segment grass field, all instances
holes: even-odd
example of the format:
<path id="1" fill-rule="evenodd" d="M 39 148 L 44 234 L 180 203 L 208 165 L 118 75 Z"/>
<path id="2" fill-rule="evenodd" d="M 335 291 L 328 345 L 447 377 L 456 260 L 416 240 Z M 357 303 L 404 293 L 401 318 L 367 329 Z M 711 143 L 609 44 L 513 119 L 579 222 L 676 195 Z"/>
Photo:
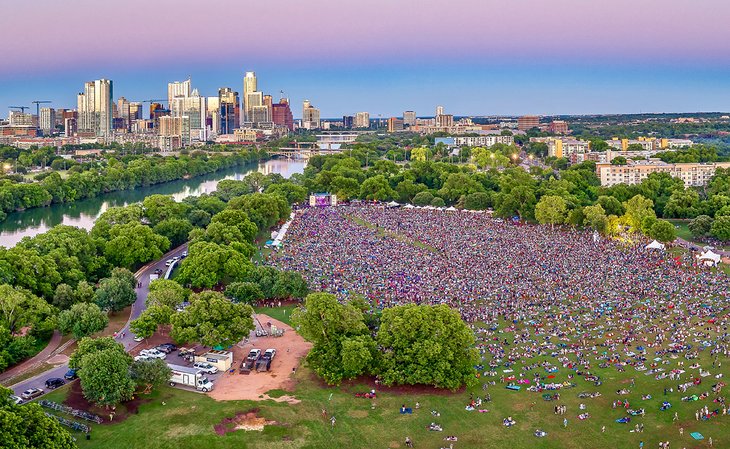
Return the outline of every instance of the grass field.
<path id="1" fill-rule="evenodd" d="M 482 378 L 483 382 L 496 382 L 485 391 L 480 386 L 454 393 L 404 389 L 400 391 L 380 391 L 376 400 L 355 398 L 353 393 L 369 391 L 373 386 L 371 382 L 354 383 L 338 387 L 330 387 L 320 384 L 306 367 L 297 371 L 294 395 L 303 402 L 297 404 L 241 401 L 217 402 L 203 395 L 165 387 L 149 396 L 137 412 L 122 422 L 109 425 L 93 425 L 93 439 L 87 442 L 78 435 L 80 448 L 169 448 L 180 449 L 207 448 L 404 448 L 404 438 L 409 435 L 417 448 L 449 447 L 443 438 L 448 435 L 458 436 L 453 448 L 638 448 L 641 440 L 649 448 L 657 448 L 659 441 L 670 441 L 674 448 L 708 448 L 708 438 L 713 437 L 714 447 L 730 447 L 730 416 L 717 416 L 708 421 L 695 421 L 694 411 L 707 404 L 710 409 L 722 408 L 711 399 L 683 403 L 680 396 L 704 393 L 719 381 L 714 378 L 717 373 L 730 374 L 727 363 L 720 370 L 711 368 L 711 360 L 706 351 L 701 351 L 699 359 L 684 362 L 687 372 L 680 382 L 688 382 L 691 363 L 697 361 L 713 373 L 682 395 L 676 391 L 677 381 L 658 380 L 627 365 L 625 372 L 619 372 L 612 366 L 602 369 L 593 366 L 592 373 L 601 376 L 604 384 L 597 387 L 577 375 L 569 380 L 568 375 L 577 372 L 561 367 L 551 382 L 571 381 L 578 385 L 560 391 L 560 401 L 543 401 L 542 393 L 507 390 L 498 376 Z M 256 408 L 260 417 L 276 422 L 262 431 L 236 431 L 219 436 L 213 428 L 224 419 Z M 618 399 L 629 400 L 632 409 L 645 408 L 646 417 L 633 417 L 631 424 L 618 424 L 615 420 L 628 415 L 621 407 L 614 409 L 611 402 Z M 485 396 L 487 391 L 492 401 L 481 405 L 490 412 L 465 411 L 465 407 L 471 397 Z M 665 358 L 657 365 L 668 371 L 677 366 L 678 359 Z M 68 391 L 66 387 L 49 394 L 49 399 L 61 402 Z M 323 408 L 338 419 L 334 428 L 320 416 Z M 525 373 L 525 379 L 536 373 L 547 374 L 542 368 L 523 372 L 517 365 L 514 374 Z M 558 403 L 568 406 L 566 416 L 554 415 L 553 408 Z M 602 397 L 579 399 L 578 393 L 601 391 Z M 502 426 L 502 419 L 511 415 L 518 424 L 509 428 Z M 444 432 L 430 432 L 426 428 L 431 421 L 440 424 Z M 403 405 L 414 408 L 412 415 L 400 415 L 399 408 Z M 555 357 L 537 357 L 532 362 L 548 361 L 560 366 Z M 694 441 L 689 432 L 701 432 L 706 438 L 702 441 Z M 538 428 L 549 433 L 547 437 L 537 438 L 532 434 Z M 667 412 L 658 410 L 665 399 L 673 405 Z M 630 432 L 638 422 L 644 425 L 644 433 Z M 592 417 L 581 422 L 576 415 L 587 411 Z M 620 396 L 615 391 L 629 387 L 631 394 Z M 664 396 L 664 388 L 675 388 L 674 392 Z M 441 416 L 433 417 L 430 410 L 437 410 Z M 567 428 L 563 427 L 563 417 L 569 419 Z M 655 356 L 650 351 L 647 356 L 650 362 Z M 678 413 L 678 421 L 673 422 L 674 411 Z M 653 399 L 641 400 L 648 393 Z M 581 403 L 586 405 L 585 411 L 578 408 Z M 680 426 L 684 429 L 684 436 L 679 435 Z M 420 409 L 415 409 L 416 402 L 420 402 Z"/>
<path id="2" fill-rule="evenodd" d="M 291 313 L 296 307 L 295 305 L 287 305 L 289 306 L 276 307 L 272 308 L 268 307 L 255 307 L 254 310 L 257 314 L 265 314 L 275 319 L 290 325 Z"/>
<path id="3" fill-rule="evenodd" d="M 706 243 L 700 242 L 695 239 L 694 238 L 688 228 L 689 220 L 674 219 L 670 219 L 666 220 L 676 226 L 677 232 L 677 236 L 680 238 L 698 245 L 701 247 L 706 245 Z M 726 245 L 724 246 L 719 246 L 717 249 L 730 250 L 730 246 Z"/>

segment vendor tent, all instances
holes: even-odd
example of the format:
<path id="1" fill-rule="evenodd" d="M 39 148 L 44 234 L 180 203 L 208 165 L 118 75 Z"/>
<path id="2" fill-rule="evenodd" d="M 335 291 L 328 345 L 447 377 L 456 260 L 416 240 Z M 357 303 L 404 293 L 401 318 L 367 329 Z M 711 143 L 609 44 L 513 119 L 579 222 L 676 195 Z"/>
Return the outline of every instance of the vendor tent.
<path id="1" fill-rule="evenodd" d="M 415 207 L 411 204 L 407 204 L 403 207 L 406 209 L 411 209 Z"/>
<path id="2" fill-rule="evenodd" d="M 709 250 L 698 257 L 701 261 L 705 261 L 706 264 L 711 266 L 715 266 L 719 263 L 721 259 L 720 255 L 715 253 L 710 250 Z"/>
<path id="3" fill-rule="evenodd" d="M 387 207 L 392 208 L 399 207 L 400 205 L 400 204 L 394 201 L 390 201 L 392 202 L 387 203 Z"/>
<path id="4" fill-rule="evenodd" d="M 451 206 L 445 209 L 448 211 L 456 211 L 457 209 L 455 207 Z"/>
<path id="5" fill-rule="evenodd" d="M 658 249 L 663 250 L 665 247 L 665 245 L 661 243 L 656 240 L 653 241 L 644 248 L 649 249 Z"/>

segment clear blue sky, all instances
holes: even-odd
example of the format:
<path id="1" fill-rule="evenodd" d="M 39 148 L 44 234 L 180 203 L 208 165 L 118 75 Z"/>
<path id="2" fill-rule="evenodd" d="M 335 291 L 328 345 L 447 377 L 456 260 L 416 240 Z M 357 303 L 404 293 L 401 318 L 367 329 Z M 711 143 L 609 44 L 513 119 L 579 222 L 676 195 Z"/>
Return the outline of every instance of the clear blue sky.
<path id="1" fill-rule="evenodd" d="M 676 0 L 616 0 L 602 4 L 580 0 L 522 0 L 507 3 L 495 0 L 374 0 L 367 2 L 344 2 L 333 0 L 249 2 L 217 0 L 204 9 L 193 0 L 129 0 L 124 3 L 89 0 L 35 0 L 6 9 L 0 17 L 0 40 L 10 43 L 0 60 L 0 116 L 8 105 L 29 105 L 32 100 L 52 100 L 55 107 L 75 107 L 75 96 L 85 81 L 104 77 L 114 80 L 115 95 L 137 100 L 166 97 L 166 82 L 191 77 L 202 95 L 215 95 L 219 87 L 231 87 L 240 92 L 244 70 L 256 70 L 260 89 L 277 98 L 281 89 L 290 97 L 295 117 L 301 115 L 301 101 L 306 98 L 322 110 L 323 118 L 364 111 L 387 117 L 411 108 L 421 115 L 432 115 L 437 104 L 456 115 L 486 115 L 730 111 L 730 28 L 725 23 L 730 14 L 730 4 L 720 0 L 704 0 L 702 9 L 692 2 Z"/>

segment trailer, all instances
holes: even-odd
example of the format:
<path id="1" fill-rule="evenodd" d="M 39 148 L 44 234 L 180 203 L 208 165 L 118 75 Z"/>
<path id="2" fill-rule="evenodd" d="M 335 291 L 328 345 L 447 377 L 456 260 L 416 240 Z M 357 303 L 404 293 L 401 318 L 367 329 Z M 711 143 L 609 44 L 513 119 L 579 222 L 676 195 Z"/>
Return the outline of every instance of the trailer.
<path id="1" fill-rule="evenodd" d="M 239 370 L 239 374 L 250 374 L 251 370 L 253 370 L 256 366 L 257 362 L 261 356 L 261 349 L 252 349 L 249 353 L 247 357 L 241 362 Z"/>
<path id="2" fill-rule="evenodd" d="M 203 392 L 207 392 L 212 390 L 214 386 L 213 382 L 207 379 L 207 375 L 196 369 L 172 364 L 168 364 L 168 366 L 171 370 L 171 376 L 169 381 L 170 387 L 179 384 L 195 388 Z"/>

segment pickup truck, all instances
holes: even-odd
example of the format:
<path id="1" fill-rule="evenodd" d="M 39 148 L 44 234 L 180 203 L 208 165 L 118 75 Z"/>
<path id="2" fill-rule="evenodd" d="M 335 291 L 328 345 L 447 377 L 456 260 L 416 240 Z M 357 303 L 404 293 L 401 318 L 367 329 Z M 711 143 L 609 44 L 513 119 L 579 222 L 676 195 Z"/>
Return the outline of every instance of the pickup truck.
<path id="1" fill-rule="evenodd" d="M 252 349 L 249 353 L 247 357 L 241 363 L 239 371 L 242 374 L 249 374 L 251 370 L 255 368 L 257 362 L 261 356 L 261 349 Z"/>
<path id="2" fill-rule="evenodd" d="M 267 349 L 258 361 L 257 360 L 256 367 L 257 371 L 261 372 L 269 370 L 272 362 L 276 354 L 276 349 Z"/>

